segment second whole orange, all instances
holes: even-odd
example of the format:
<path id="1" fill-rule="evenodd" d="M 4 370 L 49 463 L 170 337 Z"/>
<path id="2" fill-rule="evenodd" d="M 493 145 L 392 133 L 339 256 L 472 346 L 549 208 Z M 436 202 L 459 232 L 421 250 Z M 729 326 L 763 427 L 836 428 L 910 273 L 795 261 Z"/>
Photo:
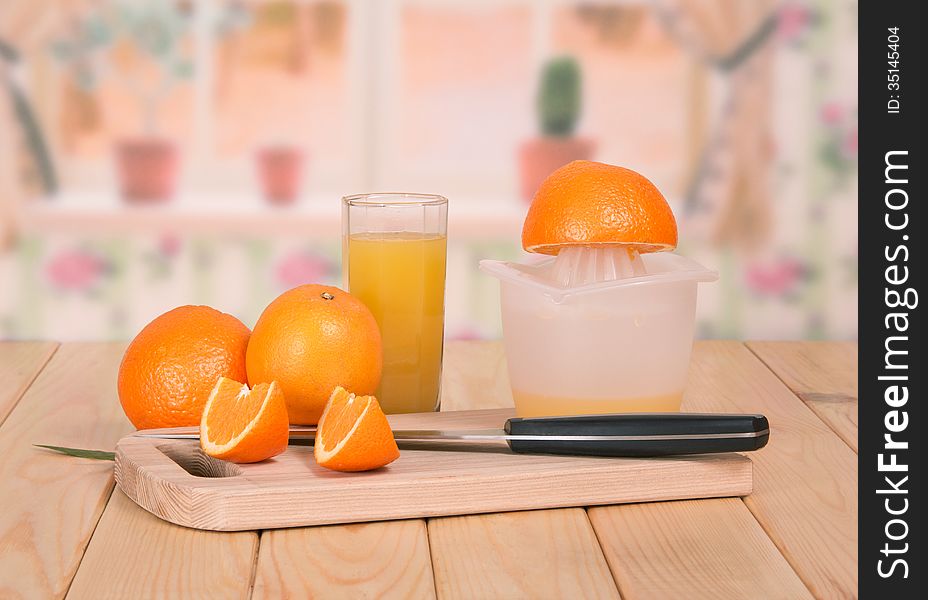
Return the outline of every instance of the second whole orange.
<path id="1" fill-rule="evenodd" d="M 334 389 L 339 386 L 355 390 L 360 394 L 373 394 L 380 382 L 382 367 L 382 341 L 377 323 L 369 309 L 359 299 L 336 287 L 308 283 L 285 292 L 269 304 L 256 323 L 247 350 L 246 361 L 248 380 L 252 385 L 276 381 L 284 395 L 291 424 L 312 425 L 317 423 Z"/>

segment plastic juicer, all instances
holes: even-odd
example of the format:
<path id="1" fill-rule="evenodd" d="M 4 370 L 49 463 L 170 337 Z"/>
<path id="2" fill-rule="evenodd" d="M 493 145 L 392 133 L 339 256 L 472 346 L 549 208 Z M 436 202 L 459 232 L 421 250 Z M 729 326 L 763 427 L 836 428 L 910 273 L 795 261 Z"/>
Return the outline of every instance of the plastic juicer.
<path id="1" fill-rule="evenodd" d="M 514 401 L 519 417 L 628 412 L 678 412 L 685 386 L 694 335 L 697 283 L 718 280 L 718 273 L 682 256 L 667 252 L 641 255 L 623 246 L 585 247 L 566 248 L 556 256 L 529 264 L 482 260 L 479 268 L 500 280 L 503 334 Z"/>

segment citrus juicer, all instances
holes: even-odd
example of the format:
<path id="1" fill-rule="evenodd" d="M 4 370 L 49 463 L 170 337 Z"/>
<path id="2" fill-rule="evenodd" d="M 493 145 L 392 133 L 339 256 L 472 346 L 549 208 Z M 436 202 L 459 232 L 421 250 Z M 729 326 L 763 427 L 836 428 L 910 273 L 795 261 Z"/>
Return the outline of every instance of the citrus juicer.
<path id="1" fill-rule="evenodd" d="M 499 279 L 504 343 L 516 412 L 520 417 L 631 412 L 672 412 L 680 409 L 694 336 L 697 283 L 716 281 L 718 274 L 683 256 L 664 251 L 640 255 L 632 244 L 568 245 L 554 256 L 522 264 L 490 260 L 480 261 L 480 269 Z"/>

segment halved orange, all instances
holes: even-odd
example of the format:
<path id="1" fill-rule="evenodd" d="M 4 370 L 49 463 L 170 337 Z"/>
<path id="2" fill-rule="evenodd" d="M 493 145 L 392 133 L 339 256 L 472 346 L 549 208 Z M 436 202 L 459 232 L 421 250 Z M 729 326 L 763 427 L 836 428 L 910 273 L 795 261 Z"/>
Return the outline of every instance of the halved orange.
<path id="1" fill-rule="evenodd" d="M 318 424 L 314 446 L 314 456 L 319 465 L 337 471 L 366 471 L 387 465 L 399 457 L 399 451 L 389 424 L 375 396 L 357 396 L 338 386 L 332 393 Z"/>
<path id="2" fill-rule="evenodd" d="M 251 389 L 245 384 L 220 376 L 208 399 L 201 418 L 200 431 L 201 448 L 207 455 L 224 460 L 240 463 L 259 462 L 281 453 L 287 448 L 289 436 L 289 424 L 286 405 L 283 394 L 276 382 L 258 384 Z"/>
<path id="3" fill-rule="evenodd" d="M 676 247 L 678 236 L 675 218 L 669 204 L 655 185 L 644 176 L 630 169 L 592 161 L 573 161 L 552 172 L 537 190 L 524 222 L 522 234 L 523 248 L 529 252 L 556 255 L 562 248 L 572 246 L 601 246 L 624 245 L 641 253 L 672 250 Z"/>

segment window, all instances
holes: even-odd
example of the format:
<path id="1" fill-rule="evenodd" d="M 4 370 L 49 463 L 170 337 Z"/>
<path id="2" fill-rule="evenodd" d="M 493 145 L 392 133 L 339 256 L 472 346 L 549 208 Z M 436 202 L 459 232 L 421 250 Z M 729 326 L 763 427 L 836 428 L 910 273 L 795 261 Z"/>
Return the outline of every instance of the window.
<path id="1" fill-rule="evenodd" d="M 649 6 L 634 2 L 579 4 L 545 1 L 468 2 L 464 0 L 255 0 L 251 1 L 187 0 L 171 2 L 110 2 L 71 11 L 72 24 L 55 34 L 56 58 L 40 57 L 33 70 L 35 88 L 56 90 L 43 110 L 64 175 L 64 190 L 105 190 L 112 187 L 112 144 L 145 131 L 147 122 L 181 148 L 184 202 L 196 202 L 200 196 L 256 196 L 253 156 L 263 145 L 285 143 L 307 151 L 307 195 L 329 198 L 348 192 L 399 189 L 438 191 L 459 199 L 518 205 L 517 151 L 521 142 L 538 135 L 534 105 L 538 74 L 545 58 L 566 52 L 577 57 L 584 74 L 584 108 L 578 134 L 596 138 L 598 159 L 632 166 L 652 176 L 671 196 L 678 196 L 697 149 L 690 141 L 700 113 L 692 108 L 700 71 L 661 27 Z M 118 15 L 123 6 L 134 6 L 135 30 Z M 147 101 L 140 90 L 154 90 Z"/>

